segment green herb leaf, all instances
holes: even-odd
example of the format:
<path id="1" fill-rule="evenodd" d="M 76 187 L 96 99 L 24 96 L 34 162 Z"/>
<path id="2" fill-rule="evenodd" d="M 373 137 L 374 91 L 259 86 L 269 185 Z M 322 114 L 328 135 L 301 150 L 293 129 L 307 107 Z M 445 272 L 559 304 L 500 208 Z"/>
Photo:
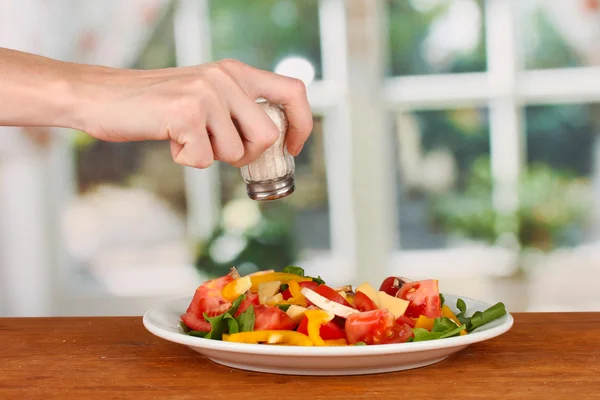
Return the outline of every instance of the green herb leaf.
<path id="1" fill-rule="evenodd" d="M 278 304 L 275 306 L 279 307 L 282 311 L 286 312 L 289 308 L 291 304 Z"/>
<path id="2" fill-rule="evenodd" d="M 237 311 L 238 309 L 245 297 L 246 296 L 242 294 L 233 302 L 231 308 L 226 312 L 232 315 L 234 315 Z"/>
<path id="3" fill-rule="evenodd" d="M 239 332 L 249 332 L 254 330 L 255 317 L 254 306 L 250 305 L 248 309 L 238 316 L 237 320 L 238 324 Z"/>
<path id="4" fill-rule="evenodd" d="M 320 274 L 319 276 L 315 278 L 316 277 L 312 277 L 312 279 L 315 283 L 316 282 L 321 285 L 322 284 L 326 284 L 324 280 L 320 277 Z"/>
<path id="5" fill-rule="evenodd" d="M 446 317 L 439 317 L 434 320 L 433 329 L 432 327 L 432 332 L 438 332 L 442 333 L 455 328 L 457 327 L 457 324 L 448 318 Z"/>
<path id="6" fill-rule="evenodd" d="M 465 329 L 466 329 L 466 325 L 456 326 L 456 323 L 453 328 L 441 333 L 440 338 L 441 339 L 447 338 L 460 335 L 460 332 Z"/>
<path id="7" fill-rule="evenodd" d="M 503 316 L 507 314 L 505 306 L 502 302 L 499 302 L 482 312 L 476 312 L 470 319 L 470 323 L 467 330 L 471 331 L 490 322 Z"/>
<path id="8" fill-rule="evenodd" d="M 237 331 L 237 322 L 233 317 L 237 311 L 241 303 L 245 297 L 245 295 L 240 295 L 233 303 L 229 310 L 222 314 L 214 317 L 210 317 L 204 312 L 204 317 L 211 325 L 211 331 L 206 334 L 205 338 L 210 339 L 218 340 L 222 340 L 223 333 L 228 333 L 230 328 Z"/>
<path id="9" fill-rule="evenodd" d="M 288 289 L 289 287 L 289 285 L 287 284 L 284 284 L 280 285 L 280 292 L 282 293 Z"/>
<path id="10" fill-rule="evenodd" d="M 456 307 L 460 310 L 463 315 L 467 314 L 466 313 L 467 308 L 466 304 L 461 298 L 457 299 Z"/>
<path id="11" fill-rule="evenodd" d="M 182 322 L 181 320 L 180 325 L 185 334 L 192 336 L 204 338 L 207 334 L 209 332 L 197 331 L 190 328 Z"/>
<path id="12" fill-rule="evenodd" d="M 412 329 L 414 336 L 413 342 L 417 342 L 422 341 L 435 340 L 440 338 L 441 334 L 440 332 L 431 332 L 426 329 L 422 328 L 412 328 Z"/>
<path id="13" fill-rule="evenodd" d="M 471 318 L 467 317 L 466 317 L 461 313 L 456 315 L 457 318 L 460 322 L 468 327 L 470 323 Z"/>
<path id="14" fill-rule="evenodd" d="M 440 293 L 439 295 L 440 299 L 440 307 L 443 307 L 445 303 L 445 299 L 443 295 L 443 294 Z"/>
<path id="15" fill-rule="evenodd" d="M 180 326 L 184 332 L 185 334 L 186 332 L 186 334 L 192 330 L 192 329 L 187 326 L 183 321 L 180 321 Z"/>
<path id="16" fill-rule="evenodd" d="M 434 320 L 434 324 L 431 332 L 421 328 L 413 328 L 414 342 L 448 338 L 459 335 L 462 330 L 466 329 L 466 325 L 456 326 L 458 325 L 447 317 L 439 317 Z"/>
<path id="17" fill-rule="evenodd" d="M 470 332 L 477 328 L 486 324 L 505 315 L 507 312 L 503 303 L 499 302 L 483 311 L 476 311 L 471 317 L 467 317 L 466 313 L 467 311 L 466 303 L 462 299 L 458 299 L 456 306 L 461 312 L 456 315 L 460 322 L 466 326 L 466 330 Z"/>
<path id="18" fill-rule="evenodd" d="M 283 272 L 298 275 L 304 277 L 305 275 L 305 271 L 301 267 L 293 266 L 287 266 L 283 268 Z"/>
<path id="19" fill-rule="evenodd" d="M 209 332 L 195 331 L 197 330 L 192 330 L 187 333 L 188 335 L 198 337 L 205 338 L 208 333 Z"/>
<path id="20" fill-rule="evenodd" d="M 234 334 L 239 332 L 238 322 L 237 321 L 233 316 L 228 313 L 223 316 L 223 320 L 226 322 L 227 326 L 227 332 L 230 334 Z"/>

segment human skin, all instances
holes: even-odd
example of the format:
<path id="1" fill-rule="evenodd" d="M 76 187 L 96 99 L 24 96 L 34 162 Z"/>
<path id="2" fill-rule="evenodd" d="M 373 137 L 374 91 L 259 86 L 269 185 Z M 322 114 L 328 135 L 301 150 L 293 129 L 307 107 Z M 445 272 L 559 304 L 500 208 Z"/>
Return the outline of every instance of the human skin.
<path id="1" fill-rule="evenodd" d="M 267 114 L 254 102 L 259 97 L 283 105 L 289 122 L 286 144 L 289 154 L 298 155 L 312 130 L 313 122 L 305 86 L 302 81 L 255 68 L 235 60 L 225 60 L 196 66 L 150 70 L 121 69 L 65 62 L 9 49 L 0 48 L 0 126 L 37 126 L 70 128 L 86 132 L 100 140 L 115 142 L 154 140 L 169 140 L 173 160 L 179 164 L 199 168 L 208 168 L 215 159 L 239 167 L 256 160 L 279 136 L 278 130 Z"/>

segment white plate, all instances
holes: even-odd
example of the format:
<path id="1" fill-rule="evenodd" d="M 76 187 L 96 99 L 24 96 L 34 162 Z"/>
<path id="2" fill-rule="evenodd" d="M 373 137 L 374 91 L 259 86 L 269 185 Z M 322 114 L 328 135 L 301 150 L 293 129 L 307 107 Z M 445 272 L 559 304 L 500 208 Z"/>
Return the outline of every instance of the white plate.
<path id="1" fill-rule="evenodd" d="M 195 337 L 184 334 L 180 326 L 180 317 L 185 311 L 191 301 L 191 297 L 185 297 L 164 303 L 147 311 L 143 318 L 143 324 L 152 334 L 169 341 L 187 346 L 217 363 L 234 368 L 267 373 L 297 375 L 356 375 L 391 372 L 421 367 L 436 363 L 474 343 L 491 339 L 508 331 L 513 326 L 513 317 L 509 314 L 473 331 L 468 335 L 438 340 L 372 346 L 310 347 L 282 346 L 233 343 Z M 467 303 L 468 316 L 478 310 L 483 311 L 491 305 L 480 301 L 461 297 Z M 457 296 L 444 294 L 447 303 L 454 312 Z"/>

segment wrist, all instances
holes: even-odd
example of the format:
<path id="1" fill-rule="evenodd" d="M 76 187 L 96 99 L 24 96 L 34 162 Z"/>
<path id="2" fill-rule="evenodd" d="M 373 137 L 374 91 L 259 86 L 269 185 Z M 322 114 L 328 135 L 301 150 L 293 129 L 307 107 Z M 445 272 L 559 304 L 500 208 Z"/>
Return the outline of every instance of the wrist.
<path id="1" fill-rule="evenodd" d="M 60 121 L 57 121 L 58 126 L 65 127 L 87 132 L 97 107 L 98 99 L 101 95 L 101 91 L 97 82 L 102 81 L 101 74 L 102 67 L 74 64 L 69 63 L 55 83 L 56 91 L 60 94 L 57 106 L 61 108 L 60 117 Z"/>

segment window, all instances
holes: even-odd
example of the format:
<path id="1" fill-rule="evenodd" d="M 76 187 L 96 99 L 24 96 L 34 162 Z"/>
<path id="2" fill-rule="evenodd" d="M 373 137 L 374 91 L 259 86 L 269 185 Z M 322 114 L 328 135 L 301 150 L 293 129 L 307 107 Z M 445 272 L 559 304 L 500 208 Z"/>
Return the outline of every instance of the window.
<path id="1" fill-rule="evenodd" d="M 389 71 L 391 76 L 434 74 L 439 73 L 480 72 L 486 70 L 486 45 L 484 23 L 483 0 L 441 1 L 399 0 L 388 0 L 386 15 L 389 27 L 390 63 Z"/>
<path id="2" fill-rule="evenodd" d="M 100 300 L 91 309 L 104 313 L 101 298 L 133 298 L 141 296 L 169 296 L 184 290 L 192 290 L 203 279 L 192 266 L 194 255 L 187 236 L 188 199 L 184 169 L 173 163 L 169 147 L 160 142 L 111 143 L 99 141 L 82 132 L 73 132 L 72 141 L 75 197 L 60 209 L 64 248 L 69 265 L 62 270 L 65 277 L 61 305 L 65 313 L 87 313 L 81 307 L 90 303 L 69 302 L 70 297 Z M 139 69 L 168 68 L 176 65 L 173 20 L 174 7 L 170 5 L 132 67 Z"/>
<path id="3" fill-rule="evenodd" d="M 600 236 L 598 151 L 597 134 L 600 75 L 595 40 L 600 12 L 595 1 L 445 0 L 376 1 L 364 0 L 265 1 L 251 6 L 245 0 L 207 1 L 175 1 L 173 12 L 137 63 L 142 68 L 154 65 L 189 65 L 232 56 L 255 66 L 305 78 L 315 120 L 315 130 L 302 155 L 297 158 L 297 192 L 285 202 L 258 205 L 246 199 L 239 170 L 222 164 L 204 171 L 169 167 L 163 153 L 150 145 L 134 145 L 135 161 L 117 155 L 125 147 L 80 147 L 79 157 L 94 157 L 94 151 L 104 152 L 125 168 L 128 185 L 141 185 L 159 198 L 163 192 L 168 203 L 185 222 L 185 241 L 190 245 L 179 259 L 185 271 L 216 273 L 233 261 L 248 272 L 267 265 L 297 262 L 310 272 L 325 274 L 332 285 L 368 280 L 375 284 L 388 275 L 440 278 L 444 290 L 491 301 L 502 300 L 514 311 L 554 308 L 582 309 L 582 301 L 564 299 L 553 305 L 541 294 L 557 286 L 552 277 L 564 273 L 564 265 L 583 265 L 578 274 L 597 273 L 595 240 Z M 235 219 L 236 206 L 244 216 L 251 214 L 270 221 L 278 232 L 272 259 L 263 259 L 266 247 L 252 247 L 247 236 L 241 241 L 218 232 L 224 220 Z M 532 259 L 537 268 L 546 261 L 554 267 L 544 271 L 545 282 L 519 278 Z M 78 179 L 83 183 L 114 181 L 116 177 L 107 170 L 97 177 L 79 167 Z M 137 293 L 139 301 L 129 309 L 139 312 L 156 303 L 156 296 Z M 555 261 L 565 247 L 570 248 L 568 261 Z M 544 193 L 557 193 L 554 203 L 543 201 Z M 581 210 L 592 210 L 593 215 L 581 218 Z M 174 291 L 187 293 L 185 287 L 174 285 Z M 148 269 L 140 269 L 134 276 L 147 275 Z M 135 178 L 140 168 L 144 168 L 143 179 Z M 164 175 L 169 177 L 169 187 L 162 186 Z M 156 157 L 142 164 L 142 155 Z"/>
<path id="4" fill-rule="evenodd" d="M 492 237 L 495 229 L 491 211 L 491 195 L 488 114 L 486 109 L 463 108 L 459 109 L 423 111 L 396 114 L 397 166 L 398 170 L 397 197 L 400 239 L 396 247 L 399 250 L 435 249 L 455 246 L 462 241 L 460 234 L 468 234 L 481 240 Z"/>

